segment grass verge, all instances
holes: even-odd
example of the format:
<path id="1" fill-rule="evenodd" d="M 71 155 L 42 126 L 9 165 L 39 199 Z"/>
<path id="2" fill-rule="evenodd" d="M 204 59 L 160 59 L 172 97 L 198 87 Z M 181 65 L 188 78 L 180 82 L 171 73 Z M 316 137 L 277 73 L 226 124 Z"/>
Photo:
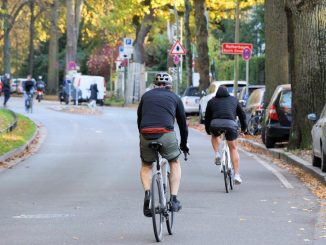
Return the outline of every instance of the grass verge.
<path id="1" fill-rule="evenodd" d="M 17 114 L 18 118 L 18 121 L 17 126 L 12 132 L 3 134 L 0 135 L 0 156 L 13 150 L 20 147 L 21 146 L 28 142 L 28 140 L 32 137 L 36 130 L 36 126 L 35 123 L 28 118 L 19 114 Z"/>
<path id="2" fill-rule="evenodd" d="M 14 119 L 12 115 L 9 111 L 2 109 L 0 109 L 0 130 L 7 128 L 13 120 Z"/>

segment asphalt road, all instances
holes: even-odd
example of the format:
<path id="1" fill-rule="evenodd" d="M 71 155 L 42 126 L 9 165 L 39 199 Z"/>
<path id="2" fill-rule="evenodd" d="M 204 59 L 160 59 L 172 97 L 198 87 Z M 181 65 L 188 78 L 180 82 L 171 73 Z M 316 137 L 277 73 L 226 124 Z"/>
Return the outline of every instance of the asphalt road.
<path id="1" fill-rule="evenodd" d="M 155 244 L 151 219 L 142 215 L 143 192 L 139 177 L 140 162 L 138 146 L 139 142 L 136 124 L 136 110 L 128 108 L 103 108 L 101 115 L 77 115 L 54 110 L 60 103 L 43 101 L 35 104 L 34 112 L 30 117 L 43 125 L 46 132 L 43 144 L 37 152 L 11 169 L 0 172 L 0 245 L 103 244 Z M 325 238 L 319 238 L 321 233 L 321 215 L 318 201 L 297 178 L 265 160 L 244 152 L 240 152 L 243 184 L 229 194 L 225 193 L 222 175 L 213 163 L 213 157 L 209 137 L 190 128 L 189 140 L 191 154 L 187 163 L 182 161 L 182 181 L 179 196 L 184 208 L 176 215 L 174 235 L 170 237 L 165 230 L 163 244 L 185 244 L 189 245 L 208 244 L 260 244 L 284 244 L 288 245 L 309 244 L 325 244 Z M 8 107 L 23 114 L 23 102 L 21 98 L 11 98 Z"/>

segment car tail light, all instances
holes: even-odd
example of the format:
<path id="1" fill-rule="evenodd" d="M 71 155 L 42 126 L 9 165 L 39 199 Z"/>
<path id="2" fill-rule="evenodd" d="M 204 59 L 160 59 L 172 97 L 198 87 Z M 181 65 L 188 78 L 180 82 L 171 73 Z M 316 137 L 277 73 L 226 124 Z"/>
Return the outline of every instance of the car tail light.
<path id="1" fill-rule="evenodd" d="M 274 121 L 278 121 L 279 119 L 276 109 L 275 105 L 271 105 L 270 107 L 269 114 L 269 118 Z"/>

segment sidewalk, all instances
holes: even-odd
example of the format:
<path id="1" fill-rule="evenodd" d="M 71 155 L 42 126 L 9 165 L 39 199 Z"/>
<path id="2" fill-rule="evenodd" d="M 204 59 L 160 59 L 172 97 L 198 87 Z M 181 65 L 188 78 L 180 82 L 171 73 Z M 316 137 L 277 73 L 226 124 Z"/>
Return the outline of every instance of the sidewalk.
<path id="1" fill-rule="evenodd" d="M 246 145 L 258 150 L 262 151 L 264 154 L 271 155 L 273 158 L 282 160 L 289 164 L 295 165 L 296 166 L 300 168 L 306 172 L 309 173 L 317 179 L 320 180 L 326 187 L 326 173 L 323 173 L 320 168 L 312 166 L 312 163 L 307 161 L 302 158 L 297 156 L 292 153 L 285 151 L 284 148 L 268 149 L 266 148 L 264 144 L 258 142 L 252 139 L 238 138 L 239 143 L 243 145 Z M 199 124 L 196 122 L 192 121 L 188 121 L 188 126 L 205 134 L 206 134 L 203 124 Z"/>
<path id="2" fill-rule="evenodd" d="M 326 185 L 326 173 L 323 173 L 320 168 L 312 166 L 312 163 L 305 160 L 293 154 L 294 153 L 286 152 L 283 148 L 271 149 L 267 149 L 264 144 L 259 143 L 249 139 L 240 138 L 238 139 L 240 144 L 248 145 L 252 147 L 260 150 L 265 153 L 270 154 L 273 158 L 280 159 L 290 164 L 297 166 L 303 170 L 309 173 L 319 180 L 325 185 Z"/>

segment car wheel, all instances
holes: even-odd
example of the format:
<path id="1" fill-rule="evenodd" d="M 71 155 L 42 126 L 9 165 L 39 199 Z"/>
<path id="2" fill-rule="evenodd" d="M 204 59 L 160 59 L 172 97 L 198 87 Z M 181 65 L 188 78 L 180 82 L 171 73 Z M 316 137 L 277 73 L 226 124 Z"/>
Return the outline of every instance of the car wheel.
<path id="1" fill-rule="evenodd" d="M 204 121 L 202 114 L 201 107 L 199 110 L 199 121 L 201 125 L 202 123 L 203 125 Z"/>
<path id="2" fill-rule="evenodd" d="M 321 166 L 321 170 L 322 172 L 326 172 L 326 151 L 325 153 L 323 149 L 322 152 L 322 157 Z"/>
<path id="3" fill-rule="evenodd" d="M 321 159 L 315 156 L 314 151 L 312 151 L 312 165 L 316 167 L 321 167 Z"/>
<path id="4" fill-rule="evenodd" d="M 266 148 L 274 148 L 275 144 L 275 140 L 272 138 L 268 136 L 267 135 L 265 131 L 265 142 Z"/>
<path id="5" fill-rule="evenodd" d="M 262 128 L 261 133 L 261 138 L 263 143 L 265 144 L 265 128 Z"/>

